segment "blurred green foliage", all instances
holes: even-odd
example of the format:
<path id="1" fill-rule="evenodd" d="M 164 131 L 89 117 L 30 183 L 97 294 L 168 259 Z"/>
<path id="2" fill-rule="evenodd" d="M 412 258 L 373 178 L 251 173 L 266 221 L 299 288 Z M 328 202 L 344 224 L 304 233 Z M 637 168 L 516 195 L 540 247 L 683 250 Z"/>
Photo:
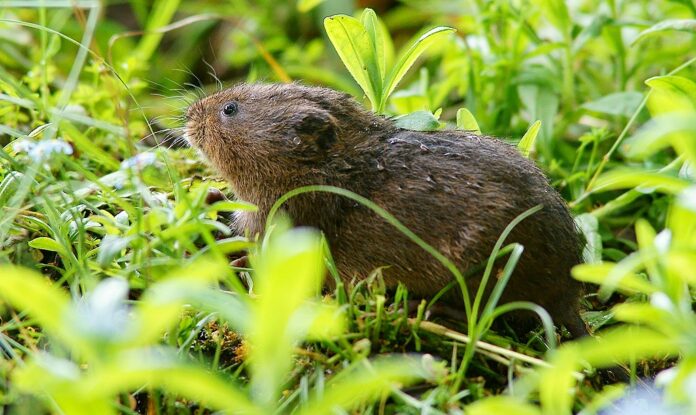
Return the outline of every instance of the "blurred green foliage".
<path id="1" fill-rule="evenodd" d="M 696 281 L 696 68 L 696 5 L 692 0 L 652 1 L 603 0 L 315 1 L 167 1 L 26 0 L 0 2 L 0 299 L 0 410 L 4 413 L 207 413 L 214 410 L 261 413 L 494 413 L 559 414 L 608 408 L 626 392 L 622 386 L 597 386 L 594 369 L 626 364 L 633 378 L 657 376 L 657 393 L 678 412 L 694 411 L 694 335 L 693 288 Z M 176 149 L 182 111 L 192 99 L 232 82 L 257 80 L 320 84 L 343 90 L 409 129 L 461 128 L 509 140 L 538 162 L 569 202 L 588 241 L 585 261 L 572 274 L 589 285 L 584 318 L 599 335 L 555 346 L 548 325 L 522 340 L 507 331 L 490 332 L 490 322 L 501 310 L 471 298 L 468 326 L 450 322 L 465 335 L 428 322 L 424 303 L 410 317 L 408 291 L 386 292 L 378 271 L 348 288 L 340 281 L 319 233 L 272 222 L 267 237 L 258 243 L 229 233 L 234 211 L 255 209 L 244 202 L 210 199 L 215 190 L 228 191 L 190 149 Z M 250 268 L 229 267 L 229 259 L 249 250 Z M 326 267 L 335 287 L 325 298 L 319 293 Z M 497 247 L 513 267 L 520 247 Z"/>

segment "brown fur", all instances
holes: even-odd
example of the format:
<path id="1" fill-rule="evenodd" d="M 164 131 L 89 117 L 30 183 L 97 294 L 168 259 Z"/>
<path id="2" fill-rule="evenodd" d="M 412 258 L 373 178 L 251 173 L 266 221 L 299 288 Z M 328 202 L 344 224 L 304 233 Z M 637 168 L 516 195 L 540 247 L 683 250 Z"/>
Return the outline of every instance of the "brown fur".
<path id="1" fill-rule="evenodd" d="M 396 128 L 391 121 L 368 111 L 347 95 L 329 89 L 289 84 L 242 84 L 207 97 L 191 105 L 187 113 L 187 135 L 190 142 L 201 150 L 230 183 L 237 197 L 258 205 L 259 213 L 240 212 L 236 217 L 236 230 L 262 233 L 269 207 L 282 195 L 300 186 L 320 184 L 345 188 L 372 200 L 391 213 L 414 232 L 456 263 L 462 271 L 485 261 L 502 231 L 517 215 L 540 203 L 544 209 L 519 223 L 506 242 L 521 242 L 525 251 L 504 293 L 502 302 L 523 300 L 537 303 L 547 309 L 557 323 L 565 324 L 576 337 L 586 331 L 577 313 L 581 285 L 569 277 L 571 267 L 580 262 L 581 243 L 573 221 L 561 197 L 551 188 L 542 172 L 513 147 L 499 140 L 460 131 L 417 132 Z M 325 233 L 342 278 L 365 276 L 378 267 L 388 265 L 384 272 L 386 283 L 392 287 L 400 280 L 417 297 L 431 297 L 454 278 L 432 257 L 375 214 L 350 200 L 326 193 L 312 193 L 290 199 L 284 207 L 296 225 L 317 226 Z M 229 117 L 222 114 L 222 106 L 231 101 L 238 103 L 238 113 Z M 478 286 L 481 277 L 473 277 L 466 282 L 472 294 Z M 445 299 L 456 306 L 462 296 L 453 293 Z"/>

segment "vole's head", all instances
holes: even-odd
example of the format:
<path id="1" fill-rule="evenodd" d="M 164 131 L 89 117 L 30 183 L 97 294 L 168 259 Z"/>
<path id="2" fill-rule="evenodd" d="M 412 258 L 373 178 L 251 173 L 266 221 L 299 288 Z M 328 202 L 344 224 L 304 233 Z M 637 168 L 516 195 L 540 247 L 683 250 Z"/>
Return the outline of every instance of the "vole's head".
<path id="1" fill-rule="evenodd" d="M 221 173 L 237 188 L 243 177 L 257 178 L 257 186 L 264 186 L 269 181 L 283 181 L 285 177 L 316 173 L 321 175 L 321 166 L 329 159 L 349 147 L 353 148 L 365 133 L 384 121 L 363 108 L 348 95 L 327 88 L 309 87 L 296 84 L 241 84 L 204 98 L 191 105 L 186 112 L 186 136 L 190 143 L 201 150 Z"/>
<path id="2" fill-rule="evenodd" d="M 327 88 L 309 87 L 296 84 L 241 84 L 204 98 L 190 106 L 186 113 L 186 134 L 190 143 L 202 150 L 211 161 L 224 172 L 231 165 L 254 165 L 274 161 L 293 160 L 303 163 L 318 161 L 327 155 L 340 139 L 343 130 L 356 128 L 355 118 L 362 117 L 376 118 L 357 104 L 350 96 Z"/>

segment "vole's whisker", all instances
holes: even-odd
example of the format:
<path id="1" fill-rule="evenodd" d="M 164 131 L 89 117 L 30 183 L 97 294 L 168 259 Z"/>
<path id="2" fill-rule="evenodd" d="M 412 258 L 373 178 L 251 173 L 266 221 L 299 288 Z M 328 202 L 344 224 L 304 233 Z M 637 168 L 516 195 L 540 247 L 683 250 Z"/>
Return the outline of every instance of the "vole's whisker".
<path id="1" fill-rule="evenodd" d="M 211 76 L 216 82 L 218 88 L 218 92 L 223 90 L 223 84 L 219 77 L 217 75 L 214 67 L 204 59 L 203 58 L 203 63 L 211 70 L 209 71 L 208 72 L 209 76 Z"/>

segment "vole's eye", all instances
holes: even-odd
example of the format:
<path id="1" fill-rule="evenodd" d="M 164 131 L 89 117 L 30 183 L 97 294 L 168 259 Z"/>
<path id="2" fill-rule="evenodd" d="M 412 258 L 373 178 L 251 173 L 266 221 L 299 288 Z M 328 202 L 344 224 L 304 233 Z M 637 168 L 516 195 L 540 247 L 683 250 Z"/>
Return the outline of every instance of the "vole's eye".
<path id="1" fill-rule="evenodd" d="M 236 102 L 232 101 L 225 103 L 222 108 L 222 113 L 226 116 L 231 116 L 235 115 L 238 111 L 238 106 Z"/>

